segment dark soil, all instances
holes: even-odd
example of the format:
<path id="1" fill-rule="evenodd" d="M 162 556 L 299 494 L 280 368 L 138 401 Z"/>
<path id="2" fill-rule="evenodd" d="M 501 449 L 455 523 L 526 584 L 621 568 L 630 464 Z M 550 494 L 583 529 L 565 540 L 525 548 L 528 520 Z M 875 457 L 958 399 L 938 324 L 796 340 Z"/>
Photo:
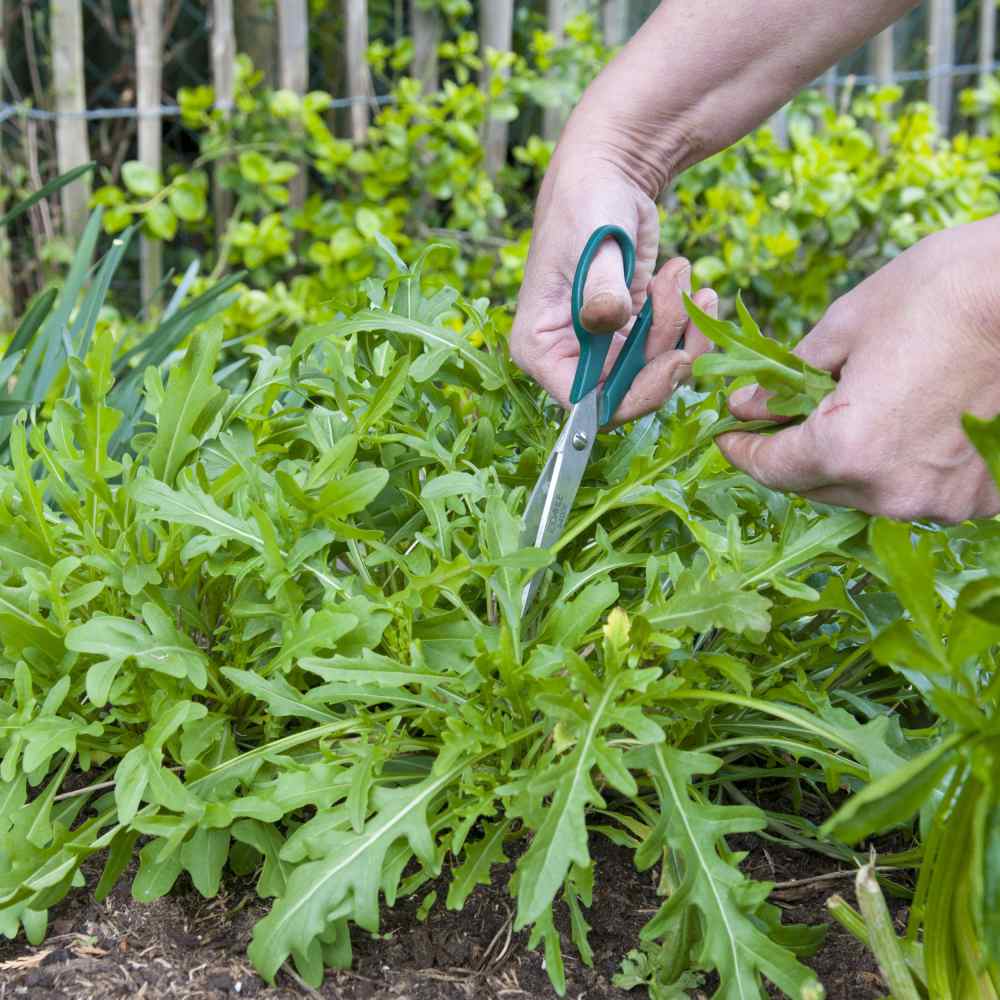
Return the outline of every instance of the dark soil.
<path id="1" fill-rule="evenodd" d="M 445 888 L 423 923 L 416 919 L 417 899 L 384 911 L 381 937 L 355 931 L 355 964 L 352 972 L 329 973 L 320 991 L 310 989 L 283 968 L 275 987 L 268 987 L 253 971 L 245 955 L 253 924 L 265 911 L 250 881 L 231 879 L 217 898 L 207 901 L 181 881 L 171 896 L 147 905 L 135 902 L 131 897 L 129 874 L 102 904 L 94 903 L 86 889 L 76 890 L 51 912 L 50 936 L 36 949 L 22 939 L 0 942 L 0 1000 L 113 1000 L 129 998 L 203 1000 L 244 997 L 266 1000 L 306 996 L 355 1000 L 386 998 L 425 1000 L 555 998 L 539 953 L 527 949 L 527 934 L 511 932 L 513 908 L 505 886 L 510 871 L 501 871 L 493 886 L 477 888 L 461 914 L 444 908 Z M 597 837 L 594 844 L 598 869 L 590 919 L 594 966 L 588 969 L 577 958 L 566 934 L 567 996 L 576 1000 L 644 1000 L 640 991 L 626 992 L 610 985 L 623 955 L 636 943 L 639 930 L 658 905 L 653 873 L 636 873 L 629 853 Z M 771 898 L 784 909 L 786 922 L 828 923 L 824 903 L 836 891 L 853 900 L 851 876 L 816 881 L 814 877 L 842 870 L 838 863 L 816 855 L 791 851 L 749 839 L 740 847 L 753 848 L 744 866 L 755 876 L 780 883 Z M 837 925 L 831 925 L 822 949 L 808 961 L 825 985 L 829 1000 L 866 1000 L 884 995 L 886 989 L 869 954 Z M 92 887 L 99 873 L 97 865 L 84 868 Z"/>

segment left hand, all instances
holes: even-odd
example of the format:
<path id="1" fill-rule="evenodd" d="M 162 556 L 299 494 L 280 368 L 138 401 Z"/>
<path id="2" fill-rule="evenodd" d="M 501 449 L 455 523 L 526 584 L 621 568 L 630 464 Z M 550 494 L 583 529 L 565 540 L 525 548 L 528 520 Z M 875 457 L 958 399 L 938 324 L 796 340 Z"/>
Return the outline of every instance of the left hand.
<path id="1" fill-rule="evenodd" d="M 730 462 L 770 488 L 795 492 L 821 502 L 847 506 L 901 520 L 928 519 L 948 523 L 1000 513 L 1000 495 L 984 463 L 964 433 L 960 418 L 965 411 L 987 419 L 1000 411 L 1000 220 L 1000 216 L 931 235 L 910 248 L 834 303 L 794 352 L 813 365 L 830 371 L 839 379 L 837 387 L 804 422 L 769 436 L 737 431 L 718 437 L 718 445 Z M 729 410 L 741 420 L 776 419 L 767 409 L 767 393 L 758 387 L 745 387 L 732 395 Z"/>

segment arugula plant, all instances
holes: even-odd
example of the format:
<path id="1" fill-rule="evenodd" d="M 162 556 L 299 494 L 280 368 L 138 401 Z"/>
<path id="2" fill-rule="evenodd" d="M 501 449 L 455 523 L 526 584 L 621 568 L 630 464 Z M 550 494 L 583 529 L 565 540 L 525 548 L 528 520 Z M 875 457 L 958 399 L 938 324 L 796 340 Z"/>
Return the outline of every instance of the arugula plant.
<path id="1" fill-rule="evenodd" d="M 681 394 L 669 411 L 602 437 L 564 536 L 550 551 L 518 550 L 519 510 L 556 431 L 554 416 L 507 360 L 505 337 L 484 304 L 425 282 L 426 252 L 408 266 L 388 244 L 360 308 L 302 329 L 292 345 L 248 345 L 241 366 L 224 353 L 225 323 L 208 302 L 180 360 L 166 370 L 117 352 L 112 330 L 100 327 L 69 362 L 70 379 L 10 424 L 10 459 L 0 470 L 0 932 L 42 939 L 48 910 L 83 880 L 81 862 L 103 851 L 106 868 L 92 892 L 106 897 L 143 840 L 132 894 L 145 901 L 168 893 L 183 871 L 209 897 L 227 872 L 252 873 L 271 910 L 255 929 L 250 957 L 268 980 L 290 959 L 308 983 L 351 961 L 350 926 L 378 931 L 380 907 L 417 892 L 451 860 L 446 906 L 458 909 L 506 858 L 517 858 L 511 886 L 517 925 L 543 950 L 555 989 L 564 991 L 563 948 L 591 961 L 586 913 L 600 872 L 591 850 L 598 836 L 632 849 L 638 869 L 654 869 L 664 902 L 624 963 L 620 981 L 668 998 L 718 972 L 717 998 L 765 997 L 765 980 L 793 998 L 820 998 L 823 988 L 802 962 L 821 932 L 782 924 L 766 883 L 748 878 L 728 837 L 751 833 L 850 861 L 853 841 L 872 828 L 907 826 L 924 807 L 929 860 L 974 828 L 981 847 L 962 856 L 973 899 L 960 938 L 942 913 L 925 923 L 929 970 L 943 983 L 968 956 L 954 954 L 961 940 L 995 957 L 988 772 L 988 708 L 978 700 L 992 688 L 993 538 L 989 527 L 934 534 L 912 551 L 902 528 L 875 526 L 870 547 L 860 540 L 867 518 L 770 493 L 727 467 L 711 440 L 724 427 L 722 390 Z M 741 376 L 777 380 L 801 411 L 814 401 L 818 383 L 780 346 L 763 348 L 748 318 L 723 332 Z M 522 583 L 545 565 L 552 577 L 526 622 L 517 613 Z M 930 914 L 952 869 L 934 862 L 917 893 Z M 882 861 L 912 866 L 917 847 Z M 570 941 L 557 932 L 557 913 L 569 913 Z"/>

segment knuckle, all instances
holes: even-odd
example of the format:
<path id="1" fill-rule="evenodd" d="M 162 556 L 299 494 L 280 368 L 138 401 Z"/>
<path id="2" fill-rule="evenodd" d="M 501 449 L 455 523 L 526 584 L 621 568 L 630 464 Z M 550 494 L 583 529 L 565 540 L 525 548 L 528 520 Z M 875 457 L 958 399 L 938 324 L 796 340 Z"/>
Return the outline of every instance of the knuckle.
<path id="1" fill-rule="evenodd" d="M 527 363 L 527 359 L 523 350 L 520 339 L 514 339 L 512 338 L 509 343 L 509 351 L 510 357 L 514 364 L 525 373 L 528 373 Z"/>
<path id="2" fill-rule="evenodd" d="M 880 465 L 877 459 L 872 453 L 872 438 L 870 429 L 859 422 L 849 422 L 836 429 L 836 433 L 819 433 L 815 442 L 817 459 L 828 472 L 830 477 L 836 482 L 854 485 L 870 485 L 878 476 Z"/>
<path id="3" fill-rule="evenodd" d="M 783 480 L 783 467 L 786 463 L 780 459 L 775 460 L 766 449 L 766 443 L 768 439 L 754 436 L 746 454 L 745 470 L 758 482 L 771 489 L 778 489 Z"/>
<path id="4" fill-rule="evenodd" d="M 902 491 L 898 490 L 874 505 L 878 512 L 889 519 L 905 522 L 931 517 L 940 520 L 944 518 L 935 517 L 935 513 L 926 499 L 917 491 Z"/>
<path id="5" fill-rule="evenodd" d="M 835 337 L 853 331 L 857 326 L 860 318 L 858 307 L 854 304 L 853 296 L 847 294 L 835 300 L 826 310 L 819 324 L 826 332 Z"/>

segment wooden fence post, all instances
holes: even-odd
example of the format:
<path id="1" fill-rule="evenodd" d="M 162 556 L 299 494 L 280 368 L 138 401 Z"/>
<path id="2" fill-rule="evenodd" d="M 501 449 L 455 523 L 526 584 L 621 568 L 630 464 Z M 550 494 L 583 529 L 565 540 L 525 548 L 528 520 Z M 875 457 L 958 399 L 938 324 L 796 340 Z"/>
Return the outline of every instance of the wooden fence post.
<path id="1" fill-rule="evenodd" d="M 12 320 L 14 311 L 13 290 L 10 268 L 10 249 L 5 227 L 0 227 L 0 327 Z M 6 63 L 6 51 L 7 41 L 5 32 L 6 18 L 6 0 L 0 0 L 0 101 L 5 100 L 5 84 L 4 75 Z M 3 148 L 3 133 L 0 129 L 0 177 L 8 176 L 9 168 Z M 5 210 L 0 205 L 0 213 Z"/>
<path id="2" fill-rule="evenodd" d="M 369 123 L 369 109 L 366 99 L 371 95 L 370 78 L 366 57 L 368 45 L 368 11 L 367 0 L 344 0 L 344 7 L 346 23 L 346 51 L 348 94 L 354 101 L 350 108 L 351 136 L 356 143 L 365 142 Z"/>
<path id="3" fill-rule="evenodd" d="M 56 119 L 55 132 L 58 171 L 64 173 L 90 161 L 87 121 L 81 116 L 86 108 L 84 71 L 82 7 L 80 0 L 51 0 L 51 32 L 52 78 L 56 112 L 65 116 Z M 64 234 L 75 244 L 85 227 L 89 212 L 90 185 L 89 177 L 85 177 L 61 189 L 60 198 Z"/>
<path id="4" fill-rule="evenodd" d="M 888 86 L 894 82 L 894 44 L 893 27 L 890 25 L 877 35 L 871 42 L 872 47 L 869 54 L 869 72 L 874 76 L 878 86 Z"/>
<path id="5" fill-rule="evenodd" d="M 547 31 L 555 37 L 557 45 L 562 45 L 565 40 L 565 24 L 573 17 L 586 11 L 590 5 L 588 0 L 547 0 Z M 543 123 L 543 135 L 545 139 L 553 141 L 557 140 L 572 108 L 558 106 L 545 109 Z M 492 4 L 484 4 L 484 6 L 492 6 Z"/>
<path id="6" fill-rule="evenodd" d="M 281 88 L 293 92 L 301 97 L 308 92 L 309 80 L 308 5 L 306 0 L 277 0 L 279 47 L 279 80 Z M 299 172 L 289 185 L 291 208 L 298 209 L 304 204 L 307 184 L 306 166 L 301 163 Z"/>
<path id="7" fill-rule="evenodd" d="M 871 42 L 871 47 L 869 51 L 869 73 L 874 77 L 876 85 L 880 87 L 891 86 L 894 81 L 894 38 L 892 24 L 877 35 Z M 883 125 L 879 125 L 876 131 L 875 137 L 878 148 L 881 152 L 885 152 L 889 144 L 889 136 L 887 128 Z"/>
<path id="8" fill-rule="evenodd" d="M 628 40 L 630 27 L 629 6 L 628 0 L 603 0 L 602 21 L 605 44 L 611 47 L 619 46 Z"/>
<path id="9" fill-rule="evenodd" d="M 927 99 L 934 109 L 941 134 L 946 136 L 950 131 L 953 84 L 952 73 L 954 63 L 955 37 L 955 11 L 954 0 L 930 0 L 928 15 L 929 34 L 928 39 L 928 84 Z"/>
<path id="10" fill-rule="evenodd" d="M 995 58 L 996 40 L 997 6 L 996 0 L 980 0 L 978 65 L 979 63 L 979 84 L 983 84 L 985 78 L 992 75 Z M 986 116 L 981 116 L 977 124 L 977 134 L 982 135 L 988 134 L 988 121 Z"/>
<path id="11" fill-rule="evenodd" d="M 233 12 L 233 0 L 213 0 L 211 38 L 212 77 L 216 107 L 228 118 L 234 103 L 236 42 Z M 232 209 L 231 192 L 222 186 L 221 178 L 227 158 L 223 157 L 216 160 L 213 172 L 213 210 L 217 240 L 221 243 Z"/>
<path id="12" fill-rule="evenodd" d="M 275 64 L 276 41 L 275 36 L 275 21 L 273 13 L 273 4 L 265 0 L 239 0 L 239 18 L 236 24 L 238 51 L 248 55 L 256 68 L 263 74 L 263 81 L 266 86 L 273 87 L 276 81 Z"/>
<path id="13" fill-rule="evenodd" d="M 823 92 L 826 99 L 831 105 L 835 105 L 836 101 L 838 66 L 835 64 L 827 70 L 823 77 Z"/>
<path id="14" fill-rule="evenodd" d="M 411 27 L 414 49 L 412 75 L 421 82 L 424 93 L 434 93 L 438 88 L 438 49 L 442 36 L 442 22 L 440 11 L 435 7 L 425 8 L 420 5 L 419 0 L 413 0 L 411 12 Z"/>
<path id="15" fill-rule="evenodd" d="M 163 15 L 163 0 L 130 0 L 135 37 L 138 125 L 138 159 L 161 176 L 162 170 L 162 124 L 159 108 L 161 103 L 163 39 L 162 35 Z M 143 239 L 141 245 L 141 294 L 147 314 L 157 308 L 156 298 L 162 279 L 162 242 L 154 239 Z"/>
<path id="16" fill-rule="evenodd" d="M 480 38 L 484 65 L 481 74 L 481 87 L 488 95 L 492 75 L 485 61 L 486 48 L 490 48 L 500 52 L 507 52 L 511 50 L 513 31 L 513 0 L 491 0 L 480 5 Z M 484 134 L 485 166 L 490 176 L 494 178 L 506 161 L 508 144 L 508 122 L 491 118 L 487 104 L 487 115 L 483 128 Z"/>

